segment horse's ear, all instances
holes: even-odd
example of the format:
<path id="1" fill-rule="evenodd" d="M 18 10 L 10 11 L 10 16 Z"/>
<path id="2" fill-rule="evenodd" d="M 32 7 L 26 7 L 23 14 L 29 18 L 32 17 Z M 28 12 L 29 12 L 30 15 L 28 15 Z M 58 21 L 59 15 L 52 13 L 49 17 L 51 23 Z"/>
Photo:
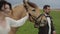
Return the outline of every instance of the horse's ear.
<path id="1" fill-rule="evenodd" d="M 24 5 L 26 2 L 29 2 L 29 0 L 23 0 Z"/>
<path id="2" fill-rule="evenodd" d="M 6 1 L 4 0 L 0 0 L 1 1 Z"/>

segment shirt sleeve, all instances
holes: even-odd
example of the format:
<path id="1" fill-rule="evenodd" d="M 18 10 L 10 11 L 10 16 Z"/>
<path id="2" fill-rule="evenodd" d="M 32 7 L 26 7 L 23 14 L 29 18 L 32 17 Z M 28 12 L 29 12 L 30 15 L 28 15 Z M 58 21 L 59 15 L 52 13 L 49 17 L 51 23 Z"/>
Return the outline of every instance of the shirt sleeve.
<path id="1" fill-rule="evenodd" d="M 8 22 L 9 22 L 11 27 L 18 27 L 23 25 L 28 18 L 29 17 L 28 14 L 26 16 L 18 20 L 15 20 L 11 18 L 7 17 Z"/>

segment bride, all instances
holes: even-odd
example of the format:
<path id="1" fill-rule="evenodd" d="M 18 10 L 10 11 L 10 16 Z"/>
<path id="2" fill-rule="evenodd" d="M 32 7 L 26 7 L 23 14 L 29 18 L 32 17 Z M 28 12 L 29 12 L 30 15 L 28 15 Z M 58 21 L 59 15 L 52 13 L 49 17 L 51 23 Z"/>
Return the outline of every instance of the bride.
<path id="1" fill-rule="evenodd" d="M 28 13 L 26 13 L 27 15 L 24 17 L 18 20 L 15 20 L 11 18 L 9 14 L 11 11 L 9 10 L 12 10 L 11 5 L 9 2 L 5 1 L 0 1 L 0 34 L 8 34 L 10 31 L 12 26 L 13 27 L 18 27 L 23 25 L 28 18 L 28 16 L 29 18 Z"/>

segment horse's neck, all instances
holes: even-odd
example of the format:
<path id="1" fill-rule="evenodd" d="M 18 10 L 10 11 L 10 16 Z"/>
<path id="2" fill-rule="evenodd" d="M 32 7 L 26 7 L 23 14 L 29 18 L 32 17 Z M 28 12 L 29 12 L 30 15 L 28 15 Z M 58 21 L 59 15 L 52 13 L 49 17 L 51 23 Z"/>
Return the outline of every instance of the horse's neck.
<path id="1" fill-rule="evenodd" d="M 13 17 L 11 17 L 17 20 L 23 18 L 25 15 L 26 17 L 26 12 L 23 6 L 18 6 L 14 8 L 13 9 Z"/>

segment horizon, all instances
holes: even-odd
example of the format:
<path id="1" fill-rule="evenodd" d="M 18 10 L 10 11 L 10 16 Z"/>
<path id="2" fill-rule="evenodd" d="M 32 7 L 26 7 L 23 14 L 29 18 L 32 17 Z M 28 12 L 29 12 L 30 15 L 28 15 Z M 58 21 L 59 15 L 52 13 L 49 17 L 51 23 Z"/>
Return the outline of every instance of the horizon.
<path id="1" fill-rule="evenodd" d="M 29 0 L 32 2 L 38 5 L 40 9 L 41 8 L 42 9 L 44 5 L 50 5 L 52 9 L 60 9 L 60 3 L 59 5 L 60 1 L 60 0 Z M 20 4 L 21 4 L 23 0 L 6 0 L 9 2 L 13 5 Z"/>

